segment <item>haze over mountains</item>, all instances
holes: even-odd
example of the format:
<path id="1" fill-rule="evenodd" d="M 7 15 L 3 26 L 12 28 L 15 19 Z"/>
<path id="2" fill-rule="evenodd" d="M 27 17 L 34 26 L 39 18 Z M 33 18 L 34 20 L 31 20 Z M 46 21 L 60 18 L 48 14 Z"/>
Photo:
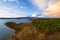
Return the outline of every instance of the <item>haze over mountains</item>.
<path id="1" fill-rule="evenodd" d="M 44 16 L 40 16 L 37 14 L 32 14 L 31 16 L 27 16 L 22 14 L 17 14 L 13 13 L 15 14 L 8 13 L 4 13 L 6 14 L 2 14 L 1 13 L 0 18 L 14 18 L 25 17 L 42 17 Z"/>

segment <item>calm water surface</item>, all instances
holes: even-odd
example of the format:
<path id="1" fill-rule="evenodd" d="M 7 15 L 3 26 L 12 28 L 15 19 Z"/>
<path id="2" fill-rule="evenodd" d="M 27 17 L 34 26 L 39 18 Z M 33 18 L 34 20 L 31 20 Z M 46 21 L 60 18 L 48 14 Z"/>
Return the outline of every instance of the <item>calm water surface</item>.
<path id="1" fill-rule="evenodd" d="M 16 22 L 17 24 L 20 23 L 25 22 L 29 22 L 31 20 L 27 19 L 0 19 L 0 40 L 8 40 L 13 34 L 14 36 L 14 32 L 16 32 L 12 29 L 8 28 L 5 24 L 7 22 Z"/>

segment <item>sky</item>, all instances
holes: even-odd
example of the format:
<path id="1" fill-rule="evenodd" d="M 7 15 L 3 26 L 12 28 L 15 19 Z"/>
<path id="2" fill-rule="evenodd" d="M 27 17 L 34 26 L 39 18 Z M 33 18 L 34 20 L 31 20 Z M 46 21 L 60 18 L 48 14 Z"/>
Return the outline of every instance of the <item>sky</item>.
<path id="1" fill-rule="evenodd" d="M 60 17 L 60 0 L 0 0 L 0 18 L 3 17 Z"/>

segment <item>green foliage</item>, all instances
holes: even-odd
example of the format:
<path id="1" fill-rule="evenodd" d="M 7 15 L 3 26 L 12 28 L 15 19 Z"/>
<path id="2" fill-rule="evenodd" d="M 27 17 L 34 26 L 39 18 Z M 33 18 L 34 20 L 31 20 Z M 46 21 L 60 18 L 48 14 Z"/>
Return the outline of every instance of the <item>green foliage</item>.
<path id="1" fill-rule="evenodd" d="M 20 31 L 22 30 L 22 27 L 19 25 L 22 25 L 22 22 L 21 24 L 17 24 L 14 22 L 8 22 L 4 24 L 6 25 L 6 26 L 15 30 Z"/>
<path id="2" fill-rule="evenodd" d="M 32 24 L 36 26 L 36 29 L 37 27 L 40 31 L 41 30 L 46 34 L 50 34 L 54 32 L 55 31 L 60 30 L 60 19 L 58 18 L 53 18 L 49 19 L 34 19 L 32 20 Z"/>

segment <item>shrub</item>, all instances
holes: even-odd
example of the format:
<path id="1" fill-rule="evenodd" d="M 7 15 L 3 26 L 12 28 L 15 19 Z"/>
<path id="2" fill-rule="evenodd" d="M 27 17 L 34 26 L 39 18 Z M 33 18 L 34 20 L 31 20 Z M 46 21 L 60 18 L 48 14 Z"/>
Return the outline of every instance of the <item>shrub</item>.
<path id="1" fill-rule="evenodd" d="M 58 22 L 60 19 L 59 20 L 57 19 L 36 19 L 32 21 L 32 24 L 36 26 L 36 29 L 37 27 L 40 31 L 41 30 L 46 34 L 50 34 L 55 31 L 60 30 L 60 22 Z"/>

